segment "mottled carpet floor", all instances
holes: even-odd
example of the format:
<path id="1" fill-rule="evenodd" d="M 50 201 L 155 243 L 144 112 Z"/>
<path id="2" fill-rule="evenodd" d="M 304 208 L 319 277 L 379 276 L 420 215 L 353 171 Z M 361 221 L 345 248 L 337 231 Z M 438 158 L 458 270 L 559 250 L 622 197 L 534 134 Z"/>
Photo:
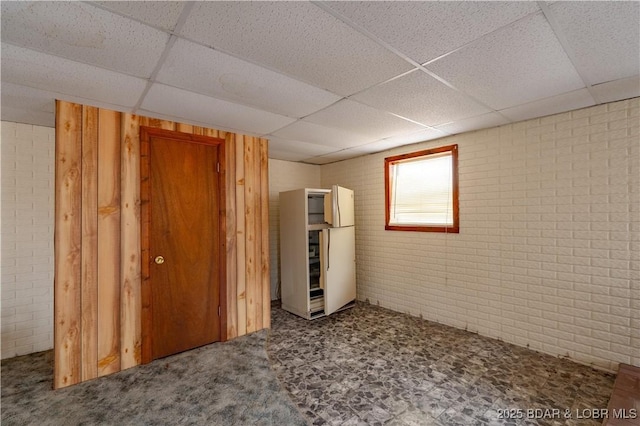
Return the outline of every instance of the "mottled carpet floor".
<path id="1" fill-rule="evenodd" d="M 267 348 L 274 369 L 295 402 L 313 425 L 495 425 L 502 424 L 525 425 L 599 425 L 603 420 L 586 418 L 597 409 L 606 409 L 614 381 L 614 376 L 568 360 L 554 357 L 461 330 L 359 302 L 355 307 L 321 319 L 307 321 L 272 305 L 272 327 Z"/>
<path id="2" fill-rule="evenodd" d="M 101 424 L 124 425 L 386 425 L 599 425 L 602 419 L 577 418 L 606 407 L 614 382 L 614 376 L 571 361 L 554 357 L 464 331 L 359 302 L 355 307 L 321 319 L 307 321 L 272 305 L 272 328 L 227 342 L 210 345 L 57 391 L 52 391 L 52 351 L 2 361 L 1 425 L 88 425 Z"/>
<path id="3" fill-rule="evenodd" d="M 100 378 L 55 391 L 51 390 L 53 365 L 51 350 L 2 361 L 1 425 L 259 425 L 306 425 L 305 420 L 281 386 L 271 368 L 265 349 L 267 334 L 265 330 L 224 343 L 209 345 Z"/>

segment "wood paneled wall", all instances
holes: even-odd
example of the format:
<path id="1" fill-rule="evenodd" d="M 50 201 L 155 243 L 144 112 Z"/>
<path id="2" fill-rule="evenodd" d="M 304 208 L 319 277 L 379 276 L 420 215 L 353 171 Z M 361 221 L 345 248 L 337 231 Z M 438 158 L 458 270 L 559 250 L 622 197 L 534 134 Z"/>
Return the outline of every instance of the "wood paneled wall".
<path id="1" fill-rule="evenodd" d="M 221 331 L 225 340 L 270 327 L 269 243 L 268 238 L 268 165 L 266 140 L 232 133 L 64 102 L 56 101 L 55 259 L 54 344 L 54 388 L 60 388 L 138 365 L 141 361 L 141 295 L 142 267 L 140 205 L 140 125 L 225 139 L 224 179 L 226 191 L 225 209 L 226 221 L 226 329 Z"/>

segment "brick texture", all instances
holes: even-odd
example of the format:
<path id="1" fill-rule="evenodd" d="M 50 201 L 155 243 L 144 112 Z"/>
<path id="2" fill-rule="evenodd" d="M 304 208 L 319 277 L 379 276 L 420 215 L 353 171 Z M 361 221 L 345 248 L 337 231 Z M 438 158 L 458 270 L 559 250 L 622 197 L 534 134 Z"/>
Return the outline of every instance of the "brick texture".
<path id="1" fill-rule="evenodd" d="M 336 183 L 354 189 L 356 200 L 357 298 L 397 310 L 608 370 L 616 369 L 618 363 L 640 364 L 640 98 L 627 100 L 449 137 L 322 166 L 321 181 L 323 188 Z M 385 157 L 453 143 L 459 144 L 460 234 L 385 231 L 383 161 Z"/>
<path id="2" fill-rule="evenodd" d="M 54 205 L 54 150 L 55 136 L 54 129 L 2 121 L 1 126 L 2 137 L 1 148 L 2 207 L 1 246 L 1 327 L 2 359 L 53 348 L 53 227 Z"/>

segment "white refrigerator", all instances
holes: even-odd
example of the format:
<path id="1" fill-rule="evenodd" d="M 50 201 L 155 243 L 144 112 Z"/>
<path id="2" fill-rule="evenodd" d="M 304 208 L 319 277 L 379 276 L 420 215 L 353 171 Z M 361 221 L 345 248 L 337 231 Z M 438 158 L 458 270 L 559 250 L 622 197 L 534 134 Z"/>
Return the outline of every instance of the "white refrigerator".
<path id="1" fill-rule="evenodd" d="M 354 305 L 356 295 L 354 208 L 354 195 L 352 190 L 335 185 L 330 189 L 316 189 L 306 188 L 280 193 L 280 237 L 281 299 L 283 309 L 309 319 L 325 316 Z"/>
<path id="2" fill-rule="evenodd" d="M 326 315 L 332 314 L 356 299 L 355 245 L 355 231 L 354 194 L 352 190 L 334 185 L 330 193 L 324 195 L 324 213 L 325 221 L 330 227 L 321 230 L 319 237 L 320 253 L 320 286 L 324 291 L 324 310 Z"/>

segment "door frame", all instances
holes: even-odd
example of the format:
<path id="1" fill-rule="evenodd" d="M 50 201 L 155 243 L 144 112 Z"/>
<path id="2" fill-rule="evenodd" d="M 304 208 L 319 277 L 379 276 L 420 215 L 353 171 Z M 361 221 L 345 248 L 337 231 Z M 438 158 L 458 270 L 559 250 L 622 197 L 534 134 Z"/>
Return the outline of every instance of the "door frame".
<path id="1" fill-rule="evenodd" d="M 156 128 L 140 126 L 140 155 L 141 249 L 141 362 L 145 364 L 152 361 L 152 298 L 150 270 L 150 263 L 152 259 L 150 248 L 151 214 L 150 208 L 151 200 L 150 169 L 151 138 L 156 137 L 191 143 L 217 146 L 218 150 L 219 178 L 218 182 L 220 245 L 219 257 L 218 261 L 219 265 L 220 331 L 220 341 L 227 341 L 227 316 L 226 295 L 227 291 L 226 272 L 226 190 L 225 139 Z"/>

